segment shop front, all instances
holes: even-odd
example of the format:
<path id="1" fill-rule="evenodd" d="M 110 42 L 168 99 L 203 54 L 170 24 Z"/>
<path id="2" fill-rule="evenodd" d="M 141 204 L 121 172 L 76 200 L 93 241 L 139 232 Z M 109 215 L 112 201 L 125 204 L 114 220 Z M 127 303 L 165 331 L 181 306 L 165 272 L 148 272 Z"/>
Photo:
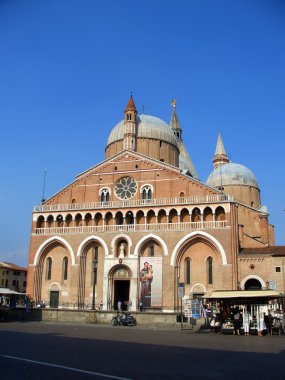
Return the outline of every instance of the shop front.
<path id="1" fill-rule="evenodd" d="M 234 334 L 257 335 L 276 334 L 280 335 L 284 333 L 285 328 L 284 323 L 284 307 L 285 295 L 271 290 L 242 290 L 240 291 L 215 291 L 208 297 L 206 302 L 212 306 L 213 312 L 212 318 L 219 322 L 220 327 L 219 331 L 224 334 Z"/>

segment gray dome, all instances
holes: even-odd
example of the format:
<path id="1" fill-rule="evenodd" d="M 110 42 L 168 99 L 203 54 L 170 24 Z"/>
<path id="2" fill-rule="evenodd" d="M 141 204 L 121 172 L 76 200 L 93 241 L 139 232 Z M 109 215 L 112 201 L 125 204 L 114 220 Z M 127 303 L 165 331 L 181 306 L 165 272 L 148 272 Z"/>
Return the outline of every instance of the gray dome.
<path id="1" fill-rule="evenodd" d="M 175 136 L 172 130 L 167 123 L 160 119 L 156 117 L 143 114 L 136 117 L 137 135 L 138 138 L 148 138 L 160 140 L 167 142 L 173 145 L 178 148 L 177 141 Z M 112 130 L 107 141 L 107 145 L 120 140 L 123 140 L 124 136 L 124 120 L 121 120 Z"/>
<path id="2" fill-rule="evenodd" d="M 245 185 L 254 187 L 259 188 L 257 180 L 253 172 L 244 166 L 240 164 L 232 163 L 228 163 L 217 167 L 210 175 L 207 180 L 206 185 L 213 187 L 219 187 L 225 185 Z"/>

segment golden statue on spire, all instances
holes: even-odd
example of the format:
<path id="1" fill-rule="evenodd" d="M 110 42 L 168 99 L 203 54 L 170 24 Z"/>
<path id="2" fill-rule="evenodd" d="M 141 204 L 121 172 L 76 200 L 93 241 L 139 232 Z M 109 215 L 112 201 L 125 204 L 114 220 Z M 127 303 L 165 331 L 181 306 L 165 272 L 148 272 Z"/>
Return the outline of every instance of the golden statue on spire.
<path id="1" fill-rule="evenodd" d="M 176 99 L 172 99 L 172 100 L 171 104 L 173 108 L 176 108 Z"/>

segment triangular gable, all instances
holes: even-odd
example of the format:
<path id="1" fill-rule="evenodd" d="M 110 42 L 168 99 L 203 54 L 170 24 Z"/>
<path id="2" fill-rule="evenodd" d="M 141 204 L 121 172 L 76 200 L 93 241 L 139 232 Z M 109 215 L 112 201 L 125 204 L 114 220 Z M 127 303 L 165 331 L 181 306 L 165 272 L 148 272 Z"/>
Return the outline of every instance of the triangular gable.
<path id="1" fill-rule="evenodd" d="M 182 173 L 180 169 L 167 163 L 162 162 L 136 152 L 124 150 L 94 166 L 81 173 L 76 176 L 74 181 L 70 183 L 62 189 L 46 200 L 44 203 L 50 202 L 53 198 L 58 196 L 61 193 L 68 190 L 72 186 L 73 186 L 77 183 L 83 182 L 86 177 L 95 174 L 99 174 L 104 172 L 111 165 L 117 164 L 126 160 L 126 158 L 130 161 L 143 161 L 149 165 L 152 165 L 153 167 L 176 175 L 177 179 L 186 180 L 193 184 L 196 188 L 198 186 L 211 194 L 220 194 L 222 193 L 218 190 L 208 186 L 199 180 Z M 128 172 L 126 169 L 126 173 Z"/>

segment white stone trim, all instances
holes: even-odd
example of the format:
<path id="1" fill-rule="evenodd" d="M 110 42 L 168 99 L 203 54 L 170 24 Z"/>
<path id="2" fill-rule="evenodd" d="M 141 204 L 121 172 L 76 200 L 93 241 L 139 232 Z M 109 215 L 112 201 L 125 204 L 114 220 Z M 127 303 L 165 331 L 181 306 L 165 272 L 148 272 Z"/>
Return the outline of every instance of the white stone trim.
<path id="1" fill-rule="evenodd" d="M 197 283 L 192 286 L 190 291 L 191 291 L 192 294 L 194 289 L 196 286 L 199 286 L 203 288 L 204 289 L 204 293 L 206 293 L 206 289 L 204 285 L 200 283 Z"/>
<path id="2" fill-rule="evenodd" d="M 140 194 L 142 194 L 143 189 L 147 187 L 149 187 L 151 189 L 152 195 L 154 191 L 153 185 L 152 185 L 148 183 L 145 184 L 141 185 L 140 190 Z"/>
<path id="3" fill-rule="evenodd" d="M 137 257 L 139 256 L 139 251 L 143 243 L 147 240 L 152 239 L 157 241 L 161 244 L 163 248 L 164 254 L 166 257 L 168 254 L 168 249 L 166 244 L 163 239 L 158 236 L 153 234 L 150 234 L 145 236 L 141 239 L 140 239 L 135 248 L 134 252 L 134 256 Z"/>
<path id="4" fill-rule="evenodd" d="M 205 232 L 201 231 L 194 231 L 187 235 L 182 238 L 176 245 L 173 251 L 171 258 L 170 264 L 174 267 L 176 259 L 178 252 L 182 246 L 186 241 L 198 236 L 201 236 L 211 241 L 218 249 L 221 255 L 222 259 L 222 263 L 223 265 L 227 265 L 227 259 L 226 254 L 222 246 L 218 240 L 211 235 Z"/>
<path id="5" fill-rule="evenodd" d="M 103 191 L 104 190 L 108 190 L 109 191 L 109 195 L 111 195 L 111 188 L 107 187 L 109 186 L 104 186 L 100 185 L 101 187 L 99 190 L 99 194 L 98 194 L 100 197 Z"/>
<path id="6" fill-rule="evenodd" d="M 36 253 L 34 259 L 34 265 L 37 265 L 39 261 L 40 256 L 45 248 L 52 242 L 56 242 L 57 241 L 62 243 L 68 250 L 70 254 L 71 258 L 72 265 L 75 265 L 75 256 L 72 248 L 70 244 L 65 240 L 61 237 L 57 236 L 52 236 L 54 237 L 51 237 L 41 244 Z"/>
<path id="7" fill-rule="evenodd" d="M 127 256 L 130 256 L 130 249 L 132 245 L 132 241 L 130 237 L 128 235 L 124 234 L 120 234 L 116 235 L 112 240 L 111 243 L 111 247 L 112 253 L 110 254 L 114 255 L 114 250 L 116 241 L 120 238 L 123 238 L 127 240 L 128 242 L 128 249 Z"/>
<path id="8" fill-rule="evenodd" d="M 266 286 L 266 284 L 262 278 L 257 275 L 249 275 L 245 277 L 240 283 L 240 288 L 244 290 L 244 286 L 247 280 L 254 279 L 258 280 L 261 284 L 262 288 L 265 288 Z"/>
<path id="9" fill-rule="evenodd" d="M 105 242 L 102 238 L 101 238 L 97 236 L 93 235 L 91 236 L 90 236 L 81 242 L 81 243 L 78 248 L 77 252 L 77 256 L 81 256 L 83 249 L 86 244 L 91 241 L 98 241 L 103 247 L 105 255 L 105 257 L 108 256 L 109 252 L 108 253 L 108 248 Z"/>
<path id="10" fill-rule="evenodd" d="M 63 290 L 61 289 L 61 285 L 57 282 L 52 282 L 49 286 L 49 292 L 50 290 L 53 285 L 57 285 L 59 289 L 59 291 Z"/>

